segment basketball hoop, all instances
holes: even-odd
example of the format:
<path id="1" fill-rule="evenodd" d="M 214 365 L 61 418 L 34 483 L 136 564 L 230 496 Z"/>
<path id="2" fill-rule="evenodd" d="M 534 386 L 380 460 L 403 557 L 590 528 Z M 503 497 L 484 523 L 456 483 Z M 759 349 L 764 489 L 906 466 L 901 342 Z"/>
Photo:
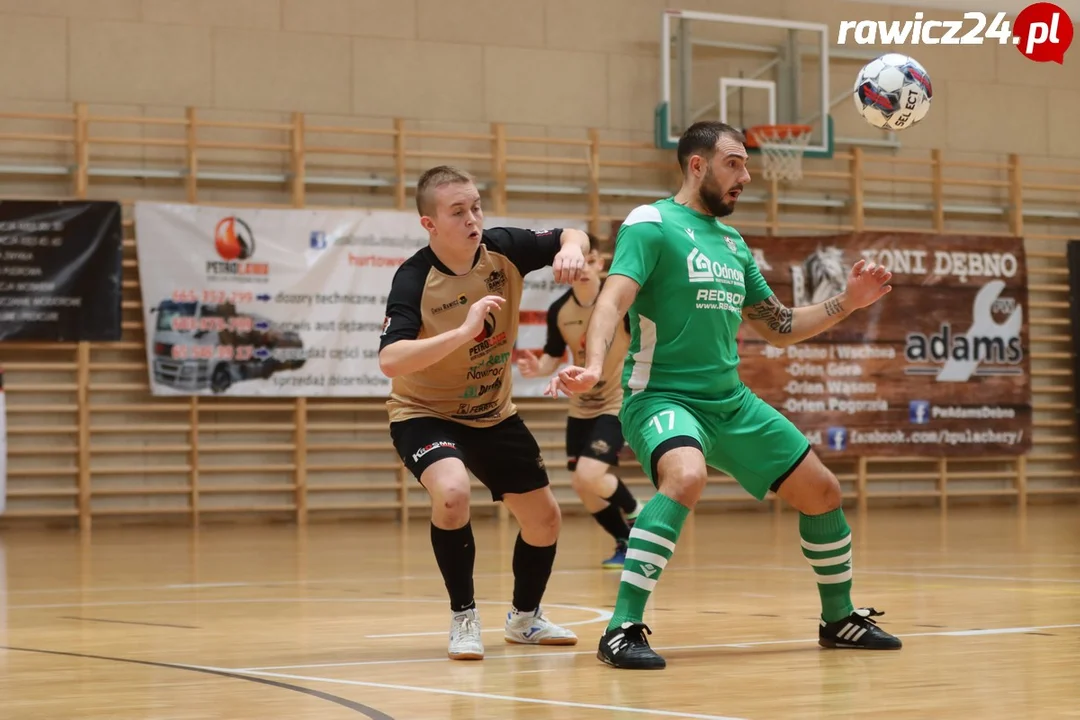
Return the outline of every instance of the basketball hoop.
<path id="1" fill-rule="evenodd" d="M 763 159 L 763 177 L 767 180 L 779 180 L 796 181 L 802 179 L 802 159 L 811 136 L 812 127 L 808 125 L 792 124 L 755 125 L 747 131 L 747 146 L 757 148 L 761 151 Z"/>

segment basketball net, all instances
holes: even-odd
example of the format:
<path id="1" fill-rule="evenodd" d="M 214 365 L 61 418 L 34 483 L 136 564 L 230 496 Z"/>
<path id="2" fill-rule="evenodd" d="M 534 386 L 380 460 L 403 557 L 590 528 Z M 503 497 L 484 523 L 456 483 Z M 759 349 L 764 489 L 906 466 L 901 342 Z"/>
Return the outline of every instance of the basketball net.
<path id="1" fill-rule="evenodd" d="M 763 176 L 766 180 L 797 181 L 802 178 L 802 160 L 811 136 L 812 127 L 806 125 L 761 125 L 750 128 L 747 132 L 748 145 L 759 148 L 762 154 Z"/>

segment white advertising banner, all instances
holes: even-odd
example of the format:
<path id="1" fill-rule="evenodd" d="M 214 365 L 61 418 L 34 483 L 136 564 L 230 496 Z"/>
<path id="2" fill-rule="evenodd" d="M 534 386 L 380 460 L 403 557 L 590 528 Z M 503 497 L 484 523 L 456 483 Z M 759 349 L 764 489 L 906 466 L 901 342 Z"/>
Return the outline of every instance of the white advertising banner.
<path id="1" fill-rule="evenodd" d="M 138 202 L 135 207 L 135 224 L 150 384 L 153 395 L 295 396 L 387 397 L 391 381 L 379 371 L 378 350 L 387 297 L 396 268 L 429 241 L 416 213 L 393 211 L 224 208 L 182 204 Z M 550 267 L 528 274 L 521 306 L 522 324 L 516 351 L 541 349 L 545 339 L 544 312 L 568 286 L 555 284 Z M 585 229 L 582 222 L 486 217 L 485 227 L 510 226 L 537 229 L 556 227 Z M 514 396 L 540 397 L 547 380 L 522 378 L 514 368 Z"/>

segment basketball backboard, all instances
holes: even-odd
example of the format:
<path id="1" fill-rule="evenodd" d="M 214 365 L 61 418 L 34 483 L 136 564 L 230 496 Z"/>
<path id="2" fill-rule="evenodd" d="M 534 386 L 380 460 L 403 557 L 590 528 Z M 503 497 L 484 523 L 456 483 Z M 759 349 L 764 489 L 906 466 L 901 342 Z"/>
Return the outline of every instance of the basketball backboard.
<path id="1" fill-rule="evenodd" d="M 831 157 L 833 149 L 829 85 L 829 30 L 826 24 L 772 18 L 669 9 L 661 16 L 660 97 L 655 119 L 656 146 L 663 148 L 674 148 L 682 131 L 698 120 L 718 119 L 745 130 L 758 125 L 796 124 L 813 128 L 805 154 L 809 157 Z"/>

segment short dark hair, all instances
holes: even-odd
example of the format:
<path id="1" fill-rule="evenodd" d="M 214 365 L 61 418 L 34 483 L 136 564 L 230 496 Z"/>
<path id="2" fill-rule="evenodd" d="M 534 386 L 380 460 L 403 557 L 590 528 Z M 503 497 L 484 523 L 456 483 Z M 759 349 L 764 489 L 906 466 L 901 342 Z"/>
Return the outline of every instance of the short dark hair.
<path id="1" fill-rule="evenodd" d="M 452 166 L 442 165 L 428 169 L 419 179 L 416 192 L 416 203 L 418 211 L 421 216 L 431 214 L 431 195 L 439 187 L 450 184 L 465 183 L 475 183 L 474 178 L 467 172 Z"/>
<path id="2" fill-rule="evenodd" d="M 711 158 L 721 137 L 727 135 L 745 145 L 746 139 L 743 133 L 734 127 L 725 123 L 717 121 L 701 121 L 693 124 L 682 133 L 678 145 L 678 159 L 681 170 L 685 174 L 687 170 L 690 157 L 695 154 L 700 154 L 707 158 Z"/>
<path id="3" fill-rule="evenodd" d="M 600 247 L 600 242 L 599 238 L 590 232 L 586 232 L 589 242 L 590 251 L 599 251 Z"/>

